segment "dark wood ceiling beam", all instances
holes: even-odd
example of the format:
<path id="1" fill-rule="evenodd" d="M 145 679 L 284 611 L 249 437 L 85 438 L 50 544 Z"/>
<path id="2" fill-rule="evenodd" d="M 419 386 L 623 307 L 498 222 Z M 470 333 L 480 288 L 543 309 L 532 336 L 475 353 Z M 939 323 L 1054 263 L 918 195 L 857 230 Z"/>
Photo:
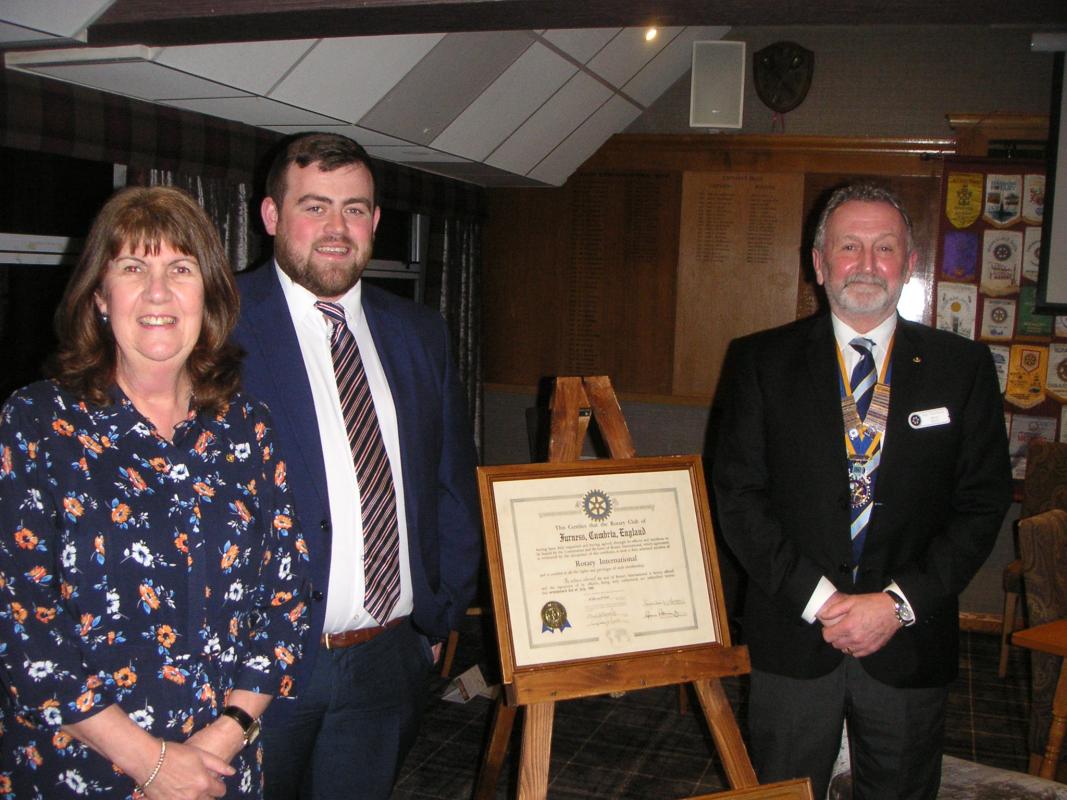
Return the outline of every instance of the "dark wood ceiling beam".
<path id="1" fill-rule="evenodd" d="M 269 0 L 117 0 L 87 31 L 90 45 L 146 44 L 155 46 L 392 34 L 554 28 L 702 25 L 786 25 L 927 24 L 1030 25 L 1036 30 L 1067 24 L 1067 3 L 1062 0 L 863 0 L 360 0 Z"/>

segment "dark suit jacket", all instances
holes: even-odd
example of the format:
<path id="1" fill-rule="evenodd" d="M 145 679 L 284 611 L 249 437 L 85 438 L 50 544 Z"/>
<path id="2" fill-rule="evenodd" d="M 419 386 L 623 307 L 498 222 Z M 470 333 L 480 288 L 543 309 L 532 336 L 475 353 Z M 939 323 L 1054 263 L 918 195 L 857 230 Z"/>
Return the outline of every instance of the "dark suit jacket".
<path id="1" fill-rule="evenodd" d="M 442 318 L 432 310 L 391 295 L 376 287 L 362 284 L 362 306 L 395 402 L 403 473 L 408 542 L 413 586 L 415 627 L 432 639 L 441 640 L 456 626 L 474 594 L 481 549 L 480 522 L 475 473 L 476 459 L 468 417 L 449 350 L 447 329 Z M 297 514 L 310 554 L 312 589 L 312 633 L 316 640 L 322 634 L 330 569 L 332 528 L 325 471 L 311 390 L 289 309 L 272 263 L 238 277 L 242 308 L 233 340 L 246 351 L 243 378 L 246 392 L 269 404 L 294 495 Z M 295 691 L 299 695 L 301 678 L 310 675 L 318 648 L 313 645 L 298 666 Z"/>
<path id="2" fill-rule="evenodd" d="M 898 632 L 882 650 L 860 661 L 870 675 L 890 685 L 913 688 L 945 685 L 955 677 L 958 659 L 958 596 L 988 556 L 1011 498 L 1010 471 L 1001 396 L 988 348 L 954 335 L 899 319 L 892 353 L 891 400 L 885 445 L 875 487 L 874 506 L 855 584 L 852 579 L 848 480 L 834 335 L 829 315 L 820 316 L 734 341 L 730 348 L 720 384 L 722 415 L 712 475 L 721 532 L 749 575 L 742 625 L 754 668 L 791 677 L 810 678 L 828 674 L 844 656 L 822 640 L 820 623 L 806 624 L 800 615 L 822 575 L 846 593 L 879 592 L 895 579 L 913 607 L 918 622 Z M 908 423 L 911 412 L 947 408 L 951 423 L 914 430 Z"/>

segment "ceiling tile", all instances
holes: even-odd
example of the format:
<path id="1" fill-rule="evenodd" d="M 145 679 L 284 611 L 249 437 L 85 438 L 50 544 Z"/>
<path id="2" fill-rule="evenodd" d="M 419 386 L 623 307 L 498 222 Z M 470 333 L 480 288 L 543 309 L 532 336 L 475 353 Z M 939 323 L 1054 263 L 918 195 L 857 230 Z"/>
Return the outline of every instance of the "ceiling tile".
<path id="1" fill-rule="evenodd" d="M 354 125 L 335 124 L 332 120 L 330 124 L 294 125 L 266 125 L 262 127 L 287 135 L 311 131 L 321 131 L 335 133 L 352 138 L 364 147 L 368 147 L 372 145 L 385 146 L 404 146 L 412 144 L 404 140 Z"/>
<path id="2" fill-rule="evenodd" d="M 431 142 L 435 148 L 480 160 L 486 156 L 526 120 L 543 103 L 575 73 L 576 67 L 545 46 L 535 43 L 449 126 L 442 134 Z"/>
<path id="3" fill-rule="evenodd" d="M 11 23 L 0 21 L 0 44 L 6 45 L 41 46 L 56 42 L 60 37 L 55 36 Z"/>
<path id="4" fill-rule="evenodd" d="M 145 47 L 133 47 L 64 49 L 34 52 L 10 52 L 4 55 L 7 66 L 113 93 L 149 100 L 242 96 L 244 92 L 151 62 L 155 51 Z"/>
<path id="5" fill-rule="evenodd" d="M 486 163 L 524 175 L 539 162 L 563 139 L 576 129 L 588 116 L 611 96 L 611 90 L 587 74 L 579 72 L 486 159 Z"/>
<path id="6" fill-rule="evenodd" d="M 414 144 L 398 147 L 366 146 L 367 152 L 374 157 L 393 162 L 409 163 L 436 162 L 440 163 L 465 162 L 467 159 Z"/>
<path id="7" fill-rule="evenodd" d="M 314 125 L 336 123 L 336 120 L 262 97 L 239 97 L 237 98 L 202 98 L 167 101 L 167 105 L 256 126 L 279 125 Z"/>
<path id="8" fill-rule="evenodd" d="M 317 40 L 299 40 L 170 47 L 161 50 L 154 61 L 163 64 L 256 94 L 265 95 L 306 52 L 314 45 Z"/>
<path id="9" fill-rule="evenodd" d="M 414 35 L 327 39 L 319 42 L 295 68 L 269 94 L 273 98 L 353 122 L 357 121 L 365 114 L 416 64 L 443 38 L 444 34 L 420 34 Z"/>
<path id="10" fill-rule="evenodd" d="M 642 110 L 617 94 L 602 106 L 534 168 L 528 172 L 528 176 L 552 185 L 562 185 L 575 169 L 583 163 L 612 135 L 622 130 L 641 114 Z"/>
<path id="11" fill-rule="evenodd" d="M 622 29 L 616 28 L 582 29 L 567 29 L 549 30 L 544 33 L 544 38 L 582 64 L 586 63 L 591 58 Z"/>
<path id="12" fill-rule="evenodd" d="M 413 68 L 388 93 L 371 111 L 358 121 L 363 125 L 398 135 L 408 140 L 426 144 L 432 141 L 533 44 L 533 37 L 525 31 L 454 33 L 447 35 Z"/>
<path id="13" fill-rule="evenodd" d="M 588 68 L 614 86 L 621 87 L 633 76 L 683 29 L 677 27 L 660 29 L 656 38 L 651 41 L 645 41 L 646 28 L 625 28 L 588 62 Z"/>
<path id="14" fill-rule="evenodd" d="M 622 88 L 628 96 L 647 107 L 652 104 L 667 89 L 692 67 L 692 42 L 697 41 L 719 40 L 729 31 L 729 27 L 686 27 L 672 40 Z"/>
<path id="15" fill-rule="evenodd" d="M 28 28 L 61 37 L 74 38 L 111 5 L 114 0 L 3 0 L 0 11 L 4 20 Z"/>

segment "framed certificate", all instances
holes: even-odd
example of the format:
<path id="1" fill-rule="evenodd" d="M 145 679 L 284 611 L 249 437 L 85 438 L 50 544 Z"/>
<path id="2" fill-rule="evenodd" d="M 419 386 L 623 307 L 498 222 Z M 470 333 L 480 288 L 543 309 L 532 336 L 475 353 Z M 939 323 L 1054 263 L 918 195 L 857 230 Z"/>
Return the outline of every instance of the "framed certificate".
<path id="1" fill-rule="evenodd" d="M 665 654 L 686 654 L 729 645 L 720 579 L 700 458 L 696 456 L 664 457 L 537 464 L 479 468 L 479 479 L 489 567 L 504 683 L 509 685 L 517 674 L 553 666 L 608 665 L 650 654 L 663 663 Z M 663 679 L 645 685 L 678 681 L 664 670 Z"/>

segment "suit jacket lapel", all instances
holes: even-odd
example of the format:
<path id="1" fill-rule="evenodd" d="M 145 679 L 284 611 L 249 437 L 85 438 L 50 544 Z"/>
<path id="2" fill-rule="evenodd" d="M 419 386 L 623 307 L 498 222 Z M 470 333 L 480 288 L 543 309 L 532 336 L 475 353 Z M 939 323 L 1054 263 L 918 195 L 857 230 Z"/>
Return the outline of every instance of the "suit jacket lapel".
<path id="1" fill-rule="evenodd" d="M 830 315 L 824 315 L 813 325 L 806 347 L 807 368 L 810 374 L 810 385 L 814 393 L 814 404 L 809 417 L 798 410 L 797 424 L 810 424 L 815 426 L 815 436 L 818 441 L 832 442 L 833 451 L 840 459 L 842 469 L 846 469 L 839 383 L 839 370 L 836 354 L 836 345 Z M 783 402 L 789 402 L 788 398 L 783 398 Z"/>
<path id="2" fill-rule="evenodd" d="M 293 469 L 293 461 L 298 458 L 303 461 L 303 468 L 314 477 L 311 482 L 323 506 L 327 508 L 326 477 L 312 393 L 295 329 L 285 297 L 272 264 L 266 264 L 257 271 L 262 274 L 261 279 L 251 286 L 249 296 L 254 302 L 248 303 L 246 311 L 259 346 L 264 353 L 263 363 L 275 365 L 269 372 L 269 379 L 276 386 L 273 395 L 276 399 L 271 406 L 272 416 L 284 416 L 289 429 L 294 432 L 295 452 L 291 449 L 287 455 Z"/>
<path id="3" fill-rule="evenodd" d="M 906 491 L 905 478 L 910 470 L 901 444 L 908 435 L 908 414 L 915 409 L 916 392 L 922 384 L 924 372 L 924 362 L 921 342 L 912 332 L 904 320 L 898 320 L 891 357 L 892 367 L 890 405 L 885 444 L 879 469 L 876 496 L 888 507 L 896 507 L 892 501 L 894 492 Z"/>

